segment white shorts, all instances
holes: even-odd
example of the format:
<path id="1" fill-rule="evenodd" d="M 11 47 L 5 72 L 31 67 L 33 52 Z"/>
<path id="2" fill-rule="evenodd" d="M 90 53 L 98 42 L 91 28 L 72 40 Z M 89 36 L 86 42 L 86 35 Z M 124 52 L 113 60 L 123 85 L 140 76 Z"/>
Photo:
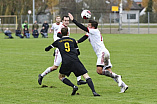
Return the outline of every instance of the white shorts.
<path id="1" fill-rule="evenodd" d="M 105 51 L 101 52 L 99 52 L 101 53 L 97 55 L 97 61 L 96 65 L 101 65 L 105 67 L 103 69 L 107 67 L 112 67 L 112 65 L 110 59 L 110 54 L 108 50 L 106 49 Z"/>
<path id="2" fill-rule="evenodd" d="M 56 48 L 55 53 L 54 65 L 57 66 L 59 66 L 62 61 L 62 58 L 60 52 L 58 48 Z"/>

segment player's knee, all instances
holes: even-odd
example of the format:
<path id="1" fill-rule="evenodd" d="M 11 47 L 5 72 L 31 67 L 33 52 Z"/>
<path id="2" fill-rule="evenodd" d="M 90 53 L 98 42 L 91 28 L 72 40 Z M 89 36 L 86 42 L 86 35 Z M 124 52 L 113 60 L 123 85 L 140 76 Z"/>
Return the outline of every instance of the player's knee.
<path id="1" fill-rule="evenodd" d="M 62 81 L 62 78 L 60 78 L 58 79 Z"/>
<path id="2" fill-rule="evenodd" d="M 57 70 L 57 68 L 52 68 L 51 71 L 53 71 Z"/>
<path id="3" fill-rule="evenodd" d="M 101 68 L 97 68 L 97 73 L 101 75 L 102 75 L 102 69 Z"/>
<path id="4" fill-rule="evenodd" d="M 61 76 L 59 76 L 59 80 L 61 80 L 62 82 L 63 77 Z"/>
<path id="5" fill-rule="evenodd" d="M 101 75 L 102 75 L 102 71 L 103 67 L 102 65 L 97 65 L 97 73 Z"/>
<path id="6" fill-rule="evenodd" d="M 109 54 L 105 54 L 105 58 L 108 59 L 109 59 L 110 55 Z"/>
<path id="7" fill-rule="evenodd" d="M 57 70 L 58 66 L 53 65 L 51 68 L 52 71 Z"/>
<path id="8" fill-rule="evenodd" d="M 86 72 L 83 76 L 85 80 L 86 79 L 90 78 L 88 74 Z"/>
<path id="9" fill-rule="evenodd" d="M 65 77 L 65 75 L 61 74 L 59 74 L 59 79 L 62 81 Z"/>
<path id="10" fill-rule="evenodd" d="M 101 75 L 103 74 L 101 72 L 97 70 L 97 73 Z"/>

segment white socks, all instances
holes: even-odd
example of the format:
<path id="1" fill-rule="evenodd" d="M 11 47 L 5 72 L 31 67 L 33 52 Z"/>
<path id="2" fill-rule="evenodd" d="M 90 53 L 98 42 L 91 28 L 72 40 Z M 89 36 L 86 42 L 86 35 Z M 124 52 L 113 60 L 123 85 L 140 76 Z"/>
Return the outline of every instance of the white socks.
<path id="1" fill-rule="evenodd" d="M 52 67 L 48 67 L 41 75 L 43 77 L 52 71 L 51 68 Z"/>
<path id="2" fill-rule="evenodd" d="M 126 85 L 122 80 L 122 84 L 121 87 L 124 87 Z"/>
<path id="3" fill-rule="evenodd" d="M 112 75 L 114 78 L 118 75 L 116 73 L 112 72 Z"/>
<path id="4" fill-rule="evenodd" d="M 122 80 L 122 85 L 119 87 L 124 87 L 126 85 Z M 116 79 L 114 78 L 112 78 L 114 81 L 118 83 Z"/>
<path id="5" fill-rule="evenodd" d="M 118 83 L 116 79 L 117 78 L 112 78 L 114 81 Z"/>
<path id="6" fill-rule="evenodd" d="M 81 80 L 81 76 L 78 76 L 77 79 L 77 81 Z"/>

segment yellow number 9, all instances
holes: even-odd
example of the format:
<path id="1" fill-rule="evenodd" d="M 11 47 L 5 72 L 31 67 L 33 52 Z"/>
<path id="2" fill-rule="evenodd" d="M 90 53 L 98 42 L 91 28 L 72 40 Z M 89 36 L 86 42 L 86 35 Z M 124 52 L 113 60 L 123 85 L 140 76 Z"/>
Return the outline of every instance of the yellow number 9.
<path id="1" fill-rule="evenodd" d="M 68 42 L 66 42 L 64 43 L 65 49 L 65 51 L 68 52 L 70 51 L 70 46 Z"/>

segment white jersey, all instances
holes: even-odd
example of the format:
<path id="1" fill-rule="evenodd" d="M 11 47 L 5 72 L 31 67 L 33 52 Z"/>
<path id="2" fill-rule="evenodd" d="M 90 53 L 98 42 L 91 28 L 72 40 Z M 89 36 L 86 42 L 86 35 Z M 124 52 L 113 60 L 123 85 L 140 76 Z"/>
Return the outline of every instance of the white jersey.
<path id="1" fill-rule="evenodd" d="M 57 47 L 55 51 L 55 59 L 54 59 L 54 64 L 55 66 L 59 66 L 62 61 L 62 58 L 59 49 Z M 57 33 L 61 33 L 61 30 L 62 28 L 66 27 L 65 25 L 61 24 L 58 29 L 58 28 Z M 67 27 L 68 28 L 68 35 L 70 35 L 70 28 L 69 27 Z M 56 38 L 54 38 L 54 41 L 55 41 L 60 38 L 59 37 L 57 37 L 57 35 L 56 35 Z M 55 40 L 56 39 L 56 40 Z"/>
<path id="2" fill-rule="evenodd" d="M 54 41 L 55 41 L 60 38 L 57 37 L 57 32 L 59 28 L 62 24 L 62 22 L 58 23 L 60 24 L 54 23 L 52 25 L 51 30 L 55 31 L 54 32 L 54 36 L 53 34 Z"/>
<path id="3" fill-rule="evenodd" d="M 89 32 L 90 33 L 85 34 L 87 35 L 90 42 L 93 48 L 93 49 L 95 52 L 97 56 L 97 61 L 96 65 L 101 65 L 105 67 L 103 68 L 110 67 L 108 66 L 112 67 L 112 65 L 110 59 L 110 55 L 109 51 L 105 48 L 105 46 L 103 42 L 103 38 L 99 30 L 97 29 L 92 29 L 88 28 Z"/>
<path id="4" fill-rule="evenodd" d="M 93 49 L 98 57 L 99 53 L 100 54 L 106 49 L 105 46 L 103 42 L 103 37 L 101 35 L 100 31 L 98 29 L 94 29 L 88 28 L 89 29 L 89 33 L 85 34 L 87 35 L 90 42 L 93 48 Z"/>
<path id="5" fill-rule="evenodd" d="M 68 29 L 68 37 L 70 34 L 70 28 L 62 24 L 62 26 L 61 24 L 57 32 L 57 33 L 61 33 L 61 29 L 67 27 Z"/>

